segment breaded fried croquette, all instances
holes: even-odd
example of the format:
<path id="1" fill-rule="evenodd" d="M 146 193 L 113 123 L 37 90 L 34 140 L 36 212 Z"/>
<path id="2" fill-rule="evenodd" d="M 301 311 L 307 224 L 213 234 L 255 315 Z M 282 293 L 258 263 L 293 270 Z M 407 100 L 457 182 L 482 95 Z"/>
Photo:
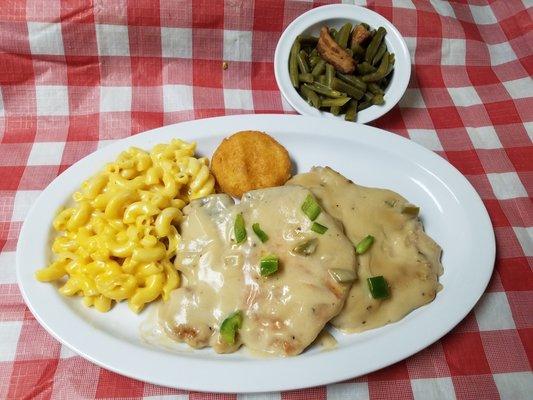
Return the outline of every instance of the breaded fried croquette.
<path id="1" fill-rule="evenodd" d="M 291 162 L 287 150 L 273 138 L 265 133 L 257 131 L 240 131 L 223 140 L 214 153 L 212 158 L 211 169 L 221 190 L 226 193 L 239 198 L 247 191 L 256 189 L 283 185 L 290 178 Z"/>

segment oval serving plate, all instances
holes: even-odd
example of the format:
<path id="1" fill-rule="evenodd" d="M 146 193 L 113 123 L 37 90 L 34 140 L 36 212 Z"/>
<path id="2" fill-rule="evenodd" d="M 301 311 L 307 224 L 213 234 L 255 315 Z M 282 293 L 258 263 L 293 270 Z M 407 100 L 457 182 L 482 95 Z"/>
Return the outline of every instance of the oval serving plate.
<path id="1" fill-rule="evenodd" d="M 79 161 L 56 178 L 42 193 L 28 214 L 21 231 L 16 255 L 18 282 L 25 301 L 36 318 L 50 334 L 82 356 L 103 367 L 127 376 L 160 385 L 192 390 L 224 392 L 255 392 L 285 390 L 315 386 L 348 379 L 388 366 L 417 352 L 439 339 L 464 318 L 483 293 L 492 273 L 495 253 L 494 235 L 486 209 L 474 189 L 459 172 L 442 158 L 409 140 L 373 127 L 334 120 L 297 116 L 259 115 L 240 115 L 193 121 L 159 128 L 120 141 L 101 149 Z M 327 351 L 315 346 L 298 356 L 290 358 L 255 358 L 244 350 L 228 355 L 219 355 L 207 349 L 193 350 L 181 345 L 170 351 L 147 344 L 139 338 L 139 324 L 148 317 L 149 309 L 138 316 L 133 314 L 125 304 L 120 304 L 105 315 L 84 307 L 79 298 L 63 298 L 52 284 L 38 283 L 32 274 L 48 262 L 52 219 L 57 209 L 66 202 L 81 183 L 130 146 L 145 148 L 176 138 L 197 142 L 200 155 L 210 156 L 223 138 L 239 130 L 263 130 L 273 136 L 288 149 L 298 172 L 308 171 L 313 165 L 328 165 L 359 184 L 392 189 L 421 207 L 421 214 L 426 230 L 443 248 L 443 289 L 433 302 L 412 312 L 399 322 L 360 334 L 347 335 L 331 330 L 338 341 L 337 347 Z"/>

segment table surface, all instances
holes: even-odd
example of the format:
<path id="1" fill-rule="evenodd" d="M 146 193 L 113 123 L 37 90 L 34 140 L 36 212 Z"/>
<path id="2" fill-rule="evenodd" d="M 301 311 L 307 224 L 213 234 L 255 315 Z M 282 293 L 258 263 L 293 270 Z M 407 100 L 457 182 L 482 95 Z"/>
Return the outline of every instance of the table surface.
<path id="1" fill-rule="evenodd" d="M 239 396 L 195 393 L 165 388 L 129 379 L 98 367 L 71 352 L 44 331 L 25 306 L 15 280 L 15 253 L 19 230 L 27 212 L 38 195 L 59 173 L 76 161 L 109 142 L 160 126 L 197 118 L 244 113 L 293 113 L 277 89 L 273 73 L 273 53 L 281 32 L 295 17 L 320 4 L 309 1 L 173 0 L 139 1 L 129 4 L 120 0 L 67 1 L 5 0 L 0 10 L 0 398 L 113 398 L 248 399 L 410 399 L 525 399 L 533 393 L 533 209 L 531 199 L 533 188 L 533 51 L 532 1 L 509 0 L 458 2 L 405 0 L 359 2 L 389 19 L 406 38 L 414 67 L 409 87 L 399 105 L 373 124 L 422 144 L 455 165 L 476 188 L 489 212 L 497 238 L 497 259 L 491 283 L 478 305 L 452 332 L 425 350 L 390 367 L 350 381 L 300 391 Z M 221 66 L 224 60 L 230 65 L 225 71 Z"/>

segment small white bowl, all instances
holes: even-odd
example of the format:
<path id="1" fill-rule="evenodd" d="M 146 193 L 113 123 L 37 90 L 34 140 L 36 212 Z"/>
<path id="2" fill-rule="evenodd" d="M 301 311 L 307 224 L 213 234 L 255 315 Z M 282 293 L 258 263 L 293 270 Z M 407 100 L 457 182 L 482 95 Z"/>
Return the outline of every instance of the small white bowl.
<path id="1" fill-rule="evenodd" d="M 281 36 L 276 48 L 274 60 L 275 77 L 279 88 L 288 103 L 301 114 L 334 118 L 344 119 L 344 115 L 335 116 L 328 112 L 318 110 L 307 103 L 300 95 L 292 85 L 289 76 L 288 62 L 291 48 L 298 35 L 307 34 L 318 36 L 320 28 L 325 25 L 338 29 L 347 22 L 354 24 L 363 22 L 368 24 L 373 29 L 383 26 L 387 32 L 385 39 L 389 52 L 395 54 L 394 74 L 385 92 L 383 105 L 372 106 L 357 113 L 357 123 L 367 123 L 381 117 L 397 104 L 403 95 L 408 85 L 411 71 L 411 63 L 408 48 L 401 34 L 389 21 L 380 15 L 366 8 L 347 4 L 338 4 L 315 8 L 303 14 L 293 21 L 285 30 Z"/>

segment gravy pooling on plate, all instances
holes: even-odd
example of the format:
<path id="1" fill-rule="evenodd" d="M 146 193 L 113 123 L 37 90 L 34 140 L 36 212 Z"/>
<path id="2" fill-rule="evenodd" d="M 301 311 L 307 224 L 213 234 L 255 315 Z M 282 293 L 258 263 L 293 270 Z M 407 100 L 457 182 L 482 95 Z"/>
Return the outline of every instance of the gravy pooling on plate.
<path id="1" fill-rule="evenodd" d="M 425 232 L 411 205 L 400 195 L 390 190 L 366 187 L 355 184 L 329 167 L 315 167 L 308 173 L 299 174 L 289 180 L 288 184 L 304 186 L 310 190 L 320 202 L 324 210 L 341 222 L 346 235 L 353 243 L 357 243 L 368 234 L 374 236 L 375 240 L 370 250 L 359 256 L 358 279 L 354 282 L 342 312 L 331 321 L 334 326 L 346 332 L 359 332 L 378 327 L 399 320 L 413 310 L 432 301 L 441 287 L 437 279 L 444 272 L 440 262 L 441 248 Z M 383 300 L 373 298 L 369 292 L 367 278 L 383 275 L 390 286 L 390 297 Z"/>
<path id="2" fill-rule="evenodd" d="M 343 233 L 336 221 L 323 210 L 315 221 L 328 228 L 324 234 L 311 231 L 312 222 L 301 209 L 310 191 L 300 186 L 284 186 L 247 192 L 237 206 L 228 195 L 213 195 L 194 201 L 184 209 L 184 219 L 180 227 L 182 237 L 175 263 L 185 280 L 182 286 L 172 292 L 170 300 L 159 305 L 159 322 L 170 337 L 196 348 L 211 346 L 219 353 L 236 351 L 241 344 L 256 352 L 278 355 L 297 355 L 312 343 L 328 321 L 341 311 L 351 285 L 337 282 L 330 273 L 330 269 L 343 270 L 355 277 L 356 259 L 353 246 Z M 243 321 L 234 344 L 227 343 L 220 333 L 220 326 L 227 317 L 237 310 L 242 311 Z M 270 276 L 260 276 L 260 258 L 273 253 L 279 258 L 279 270 Z M 239 212 L 243 215 L 248 238 L 238 245 L 235 241 L 234 222 Z M 251 228 L 257 222 L 269 238 L 264 244 Z"/>

